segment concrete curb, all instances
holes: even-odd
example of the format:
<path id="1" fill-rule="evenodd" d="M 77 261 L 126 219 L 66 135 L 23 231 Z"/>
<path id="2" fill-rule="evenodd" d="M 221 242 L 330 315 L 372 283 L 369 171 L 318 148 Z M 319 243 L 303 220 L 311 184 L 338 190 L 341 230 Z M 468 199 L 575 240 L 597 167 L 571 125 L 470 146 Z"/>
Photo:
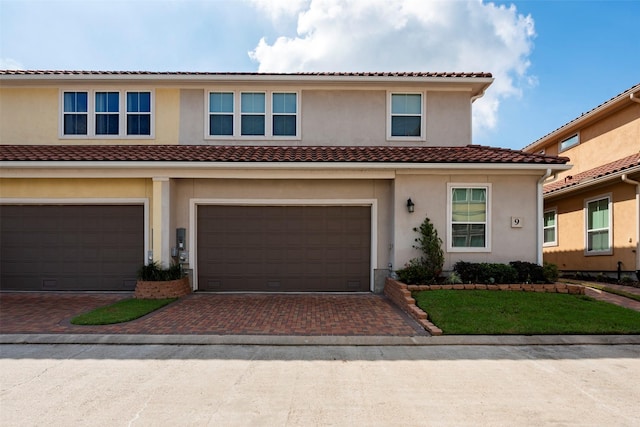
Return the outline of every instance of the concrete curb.
<path id="1" fill-rule="evenodd" d="M 441 336 L 409 336 L 405 337 L 391 336 L 284 336 L 262 335 L 138 335 L 116 334 L 107 335 L 87 334 L 0 334 L 0 344 L 83 344 L 106 345 L 253 345 L 276 346 L 436 346 L 440 345 L 495 346 L 558 345 L 640 345 L 640 335 L 533 335 L 529 336 L 517 335 L 497 336 L 475 335 Z"/>

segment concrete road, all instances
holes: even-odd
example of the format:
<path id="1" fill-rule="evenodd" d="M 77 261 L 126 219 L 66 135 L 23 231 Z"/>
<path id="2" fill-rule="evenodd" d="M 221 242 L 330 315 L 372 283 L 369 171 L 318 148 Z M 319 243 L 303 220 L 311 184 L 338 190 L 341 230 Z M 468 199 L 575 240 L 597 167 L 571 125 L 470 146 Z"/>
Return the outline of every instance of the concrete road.
<path id="1" fill-rule="evenodd" d="M 0 350 L 0 425 L 5 426 L 264 426 L 365 426 L 486 425 L 499 426 L 532 425 L 640 426 L 640 345 L 594 346 L 469 346 L 391 347 L 315 346 L 299 347 L 279 346 L 87 345 L 1 345 Z"/>

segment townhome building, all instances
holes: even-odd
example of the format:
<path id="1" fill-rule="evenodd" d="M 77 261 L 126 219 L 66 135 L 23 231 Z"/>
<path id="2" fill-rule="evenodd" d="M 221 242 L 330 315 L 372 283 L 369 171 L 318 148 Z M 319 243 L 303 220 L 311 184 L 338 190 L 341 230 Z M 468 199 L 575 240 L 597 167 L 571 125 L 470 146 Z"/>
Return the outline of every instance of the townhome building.
<path id="1" fill-rule="evenodd" d="M 572 169 L 557 172 L 544 186 L 544 260 L 556 264 L 561 270 L 570 274 L 578 273 L 593 276 L 606 275 L 620 279 L 624 277 L 637 280 L 640 268 L 640 83 L 576 118 L 524 148 L 526 152 L 569 157 Z"/>
<path id="2" fill-rule="evenodd" d="M 189 273 L 194 291 L 327 292 L 382 292 L 384 278 L 416 256 L 414 229 L 428 216 L 442 237 L 446 271 L 460 260 L 474 262 L 542 261 L 542 184 L 545 178 L 568 170 L 567 157 L 500 148 L 472 145 L 472 103 L 484 94 L 494 80 L 490 73 L 231 73 L 60 71 L 0 71 L 0 289 L 5 290 L 133 290 L 137 270 L 147 262 L 180 263 Z"/>

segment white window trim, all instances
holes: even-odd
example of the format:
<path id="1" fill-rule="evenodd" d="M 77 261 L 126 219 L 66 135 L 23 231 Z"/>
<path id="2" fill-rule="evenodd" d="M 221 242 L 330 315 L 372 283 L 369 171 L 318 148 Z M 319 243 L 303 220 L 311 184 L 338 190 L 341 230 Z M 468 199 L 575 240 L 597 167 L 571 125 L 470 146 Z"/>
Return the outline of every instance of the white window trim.
<path id="1" fill-rule="evenodd" d="M 569 136 L 562 139 L 558 142 L 558 153 L 563 152 L 568 150 L 580 144 L 581 142 L 581 137 L 580 132 L 575 132 L 577 133 L 574 133 Z M 575 137 L 577 138 L 577 142 L 573 143 L 573 144 L 567 147 L 562 147 L 563 142 L 565 142 Z"/>
<path id="2" fill-rule="evenodd" d="M 543 211 L 543 247 L 549 247 L 558 246 L 558 218 L 557 207 L 547 209 Z M 553 211 L 555 220 L 555 225 L 552 227 L 544 227 L 544 215 Z M 549 228 L 554 228 L 555 232 L 554 233 L 555 240 L 548 242 L 544 242 L 544 231 Z"/>
<path id="3" fill-rule="evenodd" d="M 387 110 L 386 114 L 387 132 L 387 141 L 426 141 L 426 92 L 414 91 L 391 90 L 387 92 Z M 421 103 L 421 135 L 416 137 L 410 136 L 392 136 L 392 96 L 397 94 L 417 94 L 421 95 L 422 102 Z"/>
<path id="4" fill-rule="evenodd" d="M 210 88 L 205 91 L 204 109 L 205 107 L 204 136 L 204 140 L 237 140 L 241 141 L 258 140 L 301 140 L 301 108 L 302 100 L 301 91 L 297 90 L 267 90 L 250 88 L 242 89 Z M 265 93 L 265 135 L 241 135 L 241 93 Z M 210 93 L 233 93 L 234 99 L 233 124 L 233 135 L 210 135 L 210 128 Z M 296 135 L 289 136 L 273 135 L 273 93 L 283 93 L 296 94 Z"/>
<path id="5" fill-rule="evenodd" d="M 491 213 L 492 183 L 459 183 L 447 183 L 447 252 L 462 253 L 482 253 L 491 252 L 492 233 L 491 230 Z M 455 188 L 462 188 L 466 189 L 471 188 L 478 188 L 486 190 L 486 213 L 485 230 L 486 234 L 485 239 L 485 247 L 453 247 L 452 243 L 453 239 L 452 232 L 453 225 L 452 216 L 452 190 Z"/>
<path id="6" fill-rule="evenodd" d="M 584 200 L 584 255 L 586 256 L 613 255 L 613 211 L 612 194 L 610 193 L 604 194 Z M 607 198 L 608 206 L 608 249 L 601 251 L 588 251 L 588 245 L 589 232 L 588 225 L 588 204 L 597 201 L 602 200 Z"/>
<path id="7" fill-rule="evenodd" d="M 65 88 L 59 90 L 59 139 L 145 139 L 155 139 L 155 91 L 147 88 L 118 89 L 110 88 Z M 150 92 L 150 135 L 127 135 L 126 132 L 127 113 L 126 108 L 126 95 L 131 92 Z M 117 135 L 108 135 L 96 134 L 95 130 L 96 114 L 104 114 L 95 112 L 95 95 L 99 92 L 117 92 L 119 95 L 119 131 Z M 86 92 L 88 97 L 87 102 L 87 134 L 81 135 L 68 135 L 64 133 L 64 92 Z"/>

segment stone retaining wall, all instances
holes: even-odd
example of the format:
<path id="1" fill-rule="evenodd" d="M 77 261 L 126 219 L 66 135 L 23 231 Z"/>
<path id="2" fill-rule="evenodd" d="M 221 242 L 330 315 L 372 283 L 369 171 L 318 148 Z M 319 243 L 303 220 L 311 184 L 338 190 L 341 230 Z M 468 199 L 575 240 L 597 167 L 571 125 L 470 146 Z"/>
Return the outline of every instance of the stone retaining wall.
<path id="1" fill-rule="evenodd" d="M 433 335 L 441 335 L 443 331 L 428 320 L 428 314 L 421 309 L 416 305 L 411 293 L 415 291 L 446 290 L 483 290 L 506 291 L 545 292 L 553 293 L 584 294 L 586 289 L 580 285 L 576 285 L 560 283 L 552 284 L 505 284 L 495 285 L 473 284 L 439 285 L 408 285 L 388 277 L 385 282 L 384 294 L 396 304 L 400 308 L 422 325 L 427 331 Z"/>
<path id="2" fill-rule="evenodd" d="M 134 297 L 140 299 L 157 299 L 178 298 L 187 295 L 191 293 L 191 285 L 188 277 L 184 277 L 184 278 L 171 281 L 138 281 L 135 288 Z"/>

